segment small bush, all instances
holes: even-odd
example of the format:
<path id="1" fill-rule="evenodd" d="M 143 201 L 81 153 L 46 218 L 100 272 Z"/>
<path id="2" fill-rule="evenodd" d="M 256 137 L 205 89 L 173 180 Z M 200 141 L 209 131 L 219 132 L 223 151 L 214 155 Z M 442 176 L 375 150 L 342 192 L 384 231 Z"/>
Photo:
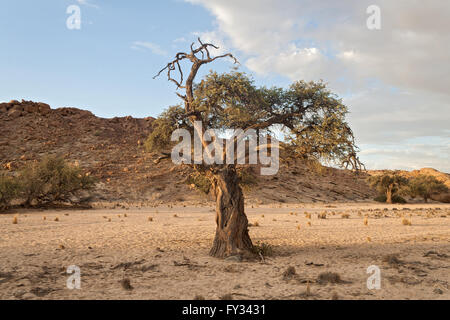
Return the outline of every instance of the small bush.
<path id="1" fill-rule="evenodd" d="M 319 218 L 317 219 L 326 219 L 327 217 L 327 213 L 325 212 L 321 212 L 323 213 L 319 213 L 317 217 Z"/>
<path id="2" fill-rule="evenodd" d="M 411 226 L 412 224 L 410 220 L 405 218 L 402 219 L 402 224 L 404 225 Z"/>
<path id="3" fill-rule="evenodd" d="M 199 173 L 193 173 L 188 176 L 188 177 L 186 181 L 188 184 L 192 185 L 198 190 L 199 190 L 205 194 L 209 194 L 211 187 L 211 183 L 209 179 L 205 176 Z"/>
<path id="4" fill-rule="evenodd" d="M 71 197 L 81 190 L 90 190 L 94 184 L 94 180 L 91 176 L 84 174 L 80 168 L 70 165 L 61 157 L 50 156 L 45 158 L 40 162 L 28 165 L 20 174 L 20 190 L 22 195 L 25 199 L 25 204 L 29 206 L 33 203 L 40 204 L 47 204 L 57 202 L 72 202 Z"/>
<path id="5" fill-rule="evenodd" d="M 392 195 L 392 203 L 397 203 L 404 204 L 408 202 L 402 197 L 398 195 L 394 195 L 393 197 Z M 380 202 L 382 203 L 386 203 L 386 196 L 384 195 L 380 195 L 375 198 L 374 197 L 374 201 Z"/>
<path id="6" fill-rule="evenodd" d="M 10 204 L 11 200 L 13 200 L 16 196 L 19 190 L 19 186 L 15 179 L 6 175 L 5 173 L 0 173 L 0 211 L 8 208 Z"/>
<path id="7" fill-rule="evenodd" d="M 259 243 L 253 246 L 253 251 L 254 253 L 259 255 L 260 254 L 265 257 L 268 256 L 272 256 L 273 254 L 273 248 L 270 244 L 264 243 Z"/>
<path id="8" fill-rule="evenodd" d="M 318 283 L 322 284 L 331 283 L 335 284 L 343 282 L 339 274 L 331 272 L 325 272 L 318 275 Z"/>

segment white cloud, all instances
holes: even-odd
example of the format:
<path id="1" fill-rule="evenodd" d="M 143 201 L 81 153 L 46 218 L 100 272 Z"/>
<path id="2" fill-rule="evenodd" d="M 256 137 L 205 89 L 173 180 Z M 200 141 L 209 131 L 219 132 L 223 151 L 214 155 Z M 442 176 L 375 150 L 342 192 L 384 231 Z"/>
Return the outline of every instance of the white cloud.
<path id="1" fill-rule="evenodd" d="M 150 42 L 140 41 L 136 41 L 132 44 L 131 48 L 136 50 L 140 50 L 144 49 L 145 50 L 149 50 L 153 53 L 155 54 L 164 56 L 168 53 L 164 50 L 158 45 Z"/>
<path id="2" fill-rule="evenodd" d="M 414 168 L 429 160 L 418 155 L 423 149 L 415 149 L 414 157 L 407 156 L 408 149 L 404 147 L 409 139 L 433 137 L 448 137 L 450 118 L 450 92 L 448 86 L 450 82 L 450 1 L 432 0 L 426 2 L 415 0 L 378 0 L 376 4 L 381 8 L 381 30 L 367 30 L 366 21 L 369 16 L 366 11 L 372 0 L 323 1 L 309 0 L 185 0 L 191 3 L 204 6 L 214 15 L 216 29 L 203 31 L 212 36 L 214 41 L 226 44 L 228 51 L 233 51 L 249 69 L 259 74 L 277 74 L 285 76 L 292 80 L 315 80 L 324 79 L 334 91 L 341 95 L 351 111 L 350 120 L 360 145 L 376 145 L 376 150 L 384 150 L 386 145 L 395 146 L 406 155 L 394 162 L 384 153 L 385 158 L 362 152 L 361 158 L 378 166 L 389 166 L 394 163 L 401 168 Z M 433 164 L 438 169 L 450 171 L 448 152 L 445 157 L 434 156 Z M 440 155 L 443 144 L 431 145 L 433 155 Z"/>

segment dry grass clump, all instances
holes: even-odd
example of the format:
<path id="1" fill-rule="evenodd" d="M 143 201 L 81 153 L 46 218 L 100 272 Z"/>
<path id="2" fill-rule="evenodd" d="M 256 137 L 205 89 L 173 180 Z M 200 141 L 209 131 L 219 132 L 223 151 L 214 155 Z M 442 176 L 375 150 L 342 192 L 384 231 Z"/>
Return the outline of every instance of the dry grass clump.
<path id="1" fill-rule="evenodd" d="M 196 295 L 193 300 L 205 300 L 205 298 L 201 295 Z"/>
<path id="2" fill-rule="evenodd" d="M 58 222 L 59 221 L 59 217 L 55 217 L 54 221 Z"/>
<path id="3" fill-rule="evenodd" d="M 153 217 L 148 217 L 148 221 L 150 222 L 153 221 Z"/>
<path id="4" fill-rule="evenodd" d="M 220 300 L 233 300 L 233 298 L 232 294 L 226 294 L 224 295 L 219 297 Z"/>
<path id="5" fill-rule="evenodd" d="M 262 255 L 263 257 L 272 256 L 273 254 L 273 248 L 270 244 L 262 242 L 263 243 L 257 243 L 257 244 L 253 246 L 253 252 L 258 255 Z"/>
<path id="6" fill-rule="evenodd" d="M 325 212 L 321 212 L 323 213 L 320 213 L 317 215 L 318 219 L 326 219 L 327 217 L 327 213 Z"/>
<path id="7" fill-rule="evenodd" d="M 283 278 L 284 280 L 288 280 L 295 276 L 296 276 L 296 272 L 295 267 L 291 266 L 289 266 L 283 273 Z"/>
<path id="8" fill-rule="evenodd" d="M 46 216 L 43 216 L 43 220 L 46 220 Z"/>
<path id="9" fill-rule="evenodd" d="M 350 218 L 350 214 L 346 213 L 342 213 L 341 216 L 341 218 L 345 219 L 349 219 Z"/>
<path id="10" fill-rule="evenodd" d="M 311 222 L 309 220 L 307 224 L 310 228 L 311 226 Z"/>
<path id="11" fill-rule="evenodd" d="M 258 221 L 253 222 L 255 223 L 248 223 L 248 226 L 251 227 L 259 227 L 260 226 Z"/>
<path id="12" fill-rule="evenodd" d="M 388 254 L 383 257 L 383 262 L 385 262 L 389 264 L 390 265 L 397 265 L 401 264 L 401 261 L 399 259 L 399 255 L 397 254 Z"/>
<path id="13" fill-rule="evenodd" d="M 122 288 L 128 291 L 129 291 L 133 290 L 133 286 L 131 284 L 130 280 L 131 279 L 125 278 L 120 282 L 122 287 Z"/>
<path id="14" fill-rule="evenodd" d="M 305 218 L 310 219 L 311 219 L 311 213 L 305 212 L 304 215 L 305 213 Z"/>
<path id="15" fill-rule="evenodd" d="M 13 219 L 12 223 L 14 224 L 18 224 L 18 219 L 16 215 Z"/>
<path id="16" fill-rule="evenodd" d="M 338 273 L 330 272 L 324 272 L 320 274 L 319 275 L 317 279 L 318 283 L 323 284 L 331 283 L 333 284 L 337 284 L 342 282 L 342 280 L 339 274 Z"/>
<path id="17" fill-rule="evenodd" d="M 173 217 L 177 218 L 179 216 L 176 214 L 174 214 Z"/>
<path id="18" fill-rule="evenodd" d="M 402 224 L 404 225 L 411 226 L 412 224 L 411 225 L 411 220 L 404 218 L 402 220 Z"/>
<path id="19" fill-rule="evenodd" d="M 301 225 L 297 225 L 297 229 L 300 230 L 301 229 Z"/>
<path id="20" fill-rule="evenodd" d="M 367 226 L 368 226 L 368 217 L 365 217 L 364 221 L 364 225 Z"/>

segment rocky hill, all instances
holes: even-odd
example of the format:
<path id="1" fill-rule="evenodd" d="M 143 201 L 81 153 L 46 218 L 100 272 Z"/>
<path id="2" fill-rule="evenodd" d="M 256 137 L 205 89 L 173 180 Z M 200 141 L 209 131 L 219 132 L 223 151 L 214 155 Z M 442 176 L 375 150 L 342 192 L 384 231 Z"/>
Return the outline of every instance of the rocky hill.
<path id="1" fill-rule="evenodd" d="M 185 181 L 191 172 L 189 167 L 175 166 L 170 159 L 155 163 L 156 155 L 146 152 L 142 144 L 150 132 L 154 118 L 150 117 L 141 119 L 126 117 L 108 119 L 96 117 L 91 112 L 74 108 L 65 108 L 51 109 L 48 104 L 29 101 L 11 101 L 7 103 L 0 103 L 0 167 L 13 173 L 30 161 L 36 160 L 45 155 L 56 154 L 64 156 L 67 160 L 78 164 L 98 179 L 95 196 L 98 201 L 122 201 L 156 203 L 184 201 L 198 201 L 213 200 L 211 195 L 206 196 Z M 362 201 L 372 199 L 375 193 L 364 182 L 365 174 L 357 175 L 349 171 L 327 168 L 320 175 L 300 161 L 281 162 L 279 173 L 275 176 L 259 176 L 255 173 L 257 184 L 245 191 L 248 201 L 254 203 L 272 203 L 352 201 Z"/>

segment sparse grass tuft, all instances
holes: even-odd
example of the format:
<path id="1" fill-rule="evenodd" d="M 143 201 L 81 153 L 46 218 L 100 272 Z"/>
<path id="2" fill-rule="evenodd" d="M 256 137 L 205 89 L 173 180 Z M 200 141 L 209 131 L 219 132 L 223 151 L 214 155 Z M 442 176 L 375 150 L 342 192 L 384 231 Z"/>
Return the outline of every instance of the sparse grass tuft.
<path id="1" fill-rule="evenodd" d="M 341 218 L 345 219 L 349 219 L 350 218 L 350 214 L 346 213 L 342 213 L 341 216 Z"/>
<path id="2" fill-rule="evenodd" d="M 311 223 L 311 222 L 309 222 L 307 223 L 310 228 L 312 226 Z"/>
<path id="3" fill-rule="evenodd" d="M 233 298 L 232 294 L 226 294 L 224 295 L 219 297 L 220 300 L 233 300 Z"/>
<path id="4" fill-rule="evenodd" d="M 255 245 L 254 245 L 252 249 L 253 253 L 257 254 L 257 255 L 261 254 L 263 257 L 272 256 L 273 254 L 273 247 L 269 244 L 262 242 L 263 243 L 258 243 Z"/>
<path id="5" fill-rule="evenodd" d="M 368 219 L 366 216 L 364 220 L 364 225 L 367 226 L 368 226 Z"/>
<path id="6" fill-rule="evenodd" d="M 320 213 L 317 215 L 318 219 L 326 219 L 327 217 L 327 213 L 325 212 L 321 212 L 323 213 Z"/>
<path id="7" fill-rule="evenodd" d="M 404 218 L 402 220 L 402 224 L 404 225 L 411 226 L 412 224 L 411 225 L 411 220 Z"/>
<path id="8" fill-rule="evenodd" d="M 324 272 L 318 275 L 318 282 L 321 284 L 331 283 L 335 284 L 343 282 L 339 274 L 338 273 L 330 272 Z"/>
<path id="9" fill-rule="evenodd" d="M 397 265 L 401 264 L 401 260 L 400 262 L 398 254 L 389 254 L 383 257 L 383 262 L 385 262 L 389 264 L 390 265 Z"/>
<path id="10" fill-rule="evenodd" d="M 59 217 L 55 217 L 54 221 L 58 222 L 59 221 Z"/>
<path id="11" fill-rule="evenodd" d="M 18 224 L 18 219 L 16 215 L 13 219 L 13 223 L 12 221 L 13 224 Z"/>
<path id="12" fill-rule="evenodd" d="M 283 279 L 286 280 L 290 279 L 296 275 L 296 272 L 295 267 L 291 266 L 289 266 L 283 273 Z"/>

